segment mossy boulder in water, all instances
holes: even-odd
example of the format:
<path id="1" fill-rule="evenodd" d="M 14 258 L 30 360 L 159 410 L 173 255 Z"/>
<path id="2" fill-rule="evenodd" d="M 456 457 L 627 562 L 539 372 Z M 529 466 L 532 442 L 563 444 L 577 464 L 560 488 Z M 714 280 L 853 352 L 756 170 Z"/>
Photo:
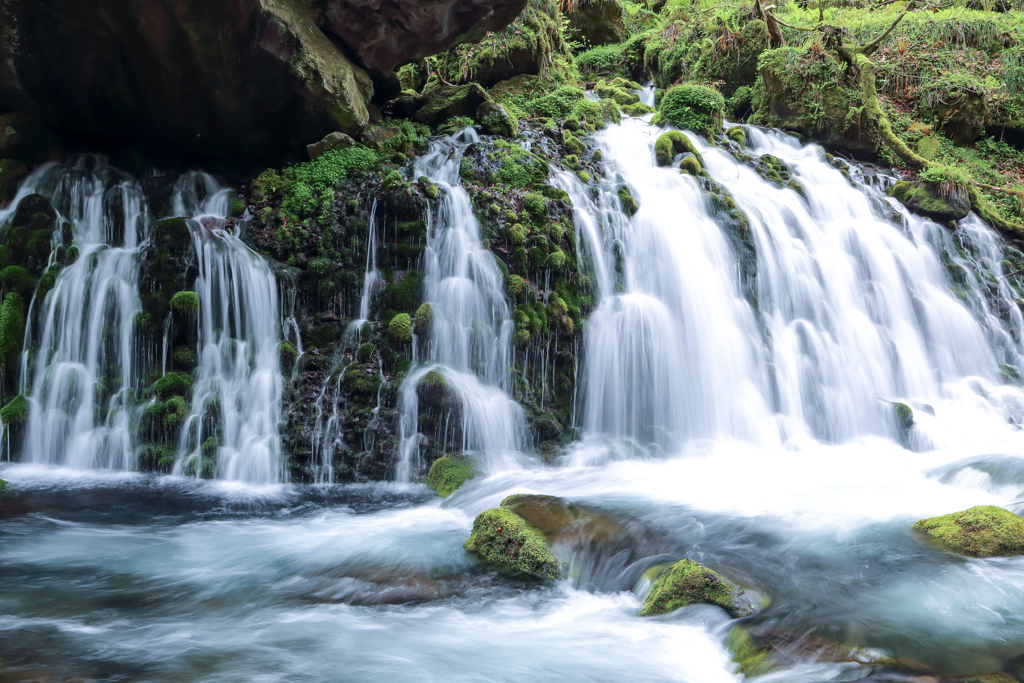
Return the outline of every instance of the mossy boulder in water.
<path id="1" fill-rule="evenodd" d="M 658 166 L 668 166 L 672 164 L 677 154 L 692 154 L 700 165 L 703 166 L 703 159 L 696 147 L 684 133 L 674 130 L 661 134 L 655 144 L 655 153 Z"/>
<path id="2" fill-rule="evenodd" d="M 508 507 L 504 506 L 484 511 L 475 518 L 471 535 L 464 545 L 466 550 L 477 555 L 485 561 L 519 572 L 546 579 L 556 579 L 562 577 L 564 570 L 563 565 L 551 551 L 544 536 L 539 529 L 532 526 Z"/>
<path id="3" fill-rule="evenodd" d="M 708 136 L 720 132 L 724 122 L 725 100 L 721 93 L 709 87 L 698 85 L 681 85 L 668 90 L 662 98 L 659 107 L 659 111 L 654 122 L 663 124 L 667 123 L 682 129 L 691 131 L 699 135 Z"/>
<path id="4" fill-rule="evenodd" d="M 913 525 L 914 529 L 920 531 L 937 540 L 958 553 L 974 557 L 1002 557 L 1024 555 L 1024 519 L 1002 508 L 994 506 L 977 506 L 964 511 L 918 521 Z"/>
<path id="5" fill-rule="evenodd" d="M 405 313 L 400 313 L 392 318 L 388 325 L 388 336 L 393 342 L 401 344 L 407 343 L 412 341 L 412 325 L 410 316 Z"/>
<path id="6" fill-rule="evenodd" d="M 426 478 L 427 486 L 443 498 L 447 497 L 475 475 L 472 465 L 462 455 L 453 454 L 439 458 L 433 462 Z"/>
<path id="7" fill-rule="evenodd" d="M 715 572 L 689 559 L 683 559 L 656 577 L 639 614 L 645 616 L 665 614 L 689 605 L 701 603 L 716 605 L 723 608 L 732 618 L 739 618 L 751 615 L 755 610 L 753 604 L 744 598 L 742 589 L 727 581 Z"/>
<path id="8" fill-rule="evenodd" d="M 889 194 L 903 204 L 913 212 L 936 221 L 946 223 L 950 221 L 963 219 L 968 215 L 971 209 L 971 202 L 967 192 L 959 188 L 952 188 L 947 192 L 943 192 L 934 184 L 921 181 L 899 181 L 890 189 Z"/>
<path id="9" fill-rule="evenodd" d="M 433 319 L 433 313 L 431 304 L 427 303 L 423 303 L 417 310 L 414 319 L 414 332 L 418 337 L 425 338 L 429 335 L 432 327 Z"/>

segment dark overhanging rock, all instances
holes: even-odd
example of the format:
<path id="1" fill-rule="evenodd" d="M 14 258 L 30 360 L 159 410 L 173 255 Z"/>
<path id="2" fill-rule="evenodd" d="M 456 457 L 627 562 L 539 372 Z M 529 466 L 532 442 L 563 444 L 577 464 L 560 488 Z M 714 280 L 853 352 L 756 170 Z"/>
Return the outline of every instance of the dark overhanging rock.
<path id="1" fill-rule="evenodd" d="M 379 120 L 379 111 L 371 103 L 377 84 L 390 84 L 394 67 L 503 28 L 519 14 L 527 0 L 492 2 L 473 0 L 243 0 L 227 3 L 192 0 L 98 0 L 55 0 L 46 4 L 30 0 L 0 0 L 0 113 L 20 112 L 37 118 L 74 147 L 112 149 L 127 145 L 138 146 L 155 159 L 191 163 L 203 160 L 274 163 L 287 158 L 305 158 L 305 146 L 336 130 L 357 137 L 364 127 Z"/>

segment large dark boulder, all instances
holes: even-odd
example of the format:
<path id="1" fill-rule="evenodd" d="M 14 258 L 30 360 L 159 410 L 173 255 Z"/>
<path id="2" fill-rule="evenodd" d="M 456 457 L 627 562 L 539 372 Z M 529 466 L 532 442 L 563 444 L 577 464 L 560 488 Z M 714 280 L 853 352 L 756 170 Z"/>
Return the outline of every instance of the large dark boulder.
<path id="1" fill-rule="evenodd" d="M 235 0 L 226 3 L 197 0 L 0 0 L 0 113 L 19 112 L 34 117 L 74 144 L 105 148 L 130 142 L 156 152 L 171 151 L 182 158 L 229 158 L 233 160 L 268 160 L 287 154 L 305 156 L 305 146 L 336 130 L 355 136 L 379 114 L 370 102 L 375 90 L 372 75 L 390 83 L 392 68 L 504 27 L 520 12 L 526 0 L 484 3 L 479 0 Z"/>
<path id="2" fill-rule="evenodd" d="M 627 31 L 623 19 L 623 9 L 616 0 L 586 0 L 579 3 L 568 16 L 568 32 L 570 38 L 591 46 L 596 46 L 622 42 L 628 37 Z"/>
<path id="3" fill-rule="evenodd" d="M 527 0 L 316 0 L 319 12 L 317 23 L 325 33 L 347 47 L 351 54 L 373 74 L 389 74 L 398 66 L 441 52 L 454 45 L 482 40 L 489 32 L 501 30 L 514 21 L 527 4 Z"/>

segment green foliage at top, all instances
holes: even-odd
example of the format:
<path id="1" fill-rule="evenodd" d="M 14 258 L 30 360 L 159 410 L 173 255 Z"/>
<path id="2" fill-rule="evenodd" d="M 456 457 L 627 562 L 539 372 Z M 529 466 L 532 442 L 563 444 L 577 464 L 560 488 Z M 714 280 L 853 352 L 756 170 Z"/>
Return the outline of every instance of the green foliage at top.
<path id="1" fill-rule="evenodd" d="M 721 606 L 733 619 L 751 615 L 753 608 L 745 601 L 740 598 L 741 590 L 725 580 L 715 572 L 689 559 L 683 559 L 656 578 L 639 613 L 640 616 L 647 616 L 665 614 L 692 604 L 704 603 Z"/>
<path id="2" fill-rule="evenodd" d="M 464 545 L 466 550 L 479 556 L 484 560 L 511 570 L 547 579 L 556 579 L 562 576 L 563 566 L 550 550 L 542 533 L 506 507 L 500 507 L 484 511 L 475 518 L 471 535 Z"/>
<path id="3" fill-rule="evenodd" d="M 446 498 L 459 488 L 475 474 L 472 465 L 461 457 L 453 456 L 442 456 L 433 463 L 426 478 L 426 485 L 441 497 Z"/>
<path id="4" fill-rule="evenodd" d="M 9 292 L 4 298 L 3 303 L 0 307 L 0 362 L 5 370 L 13 369 L 17 365 L 18 357 L 22 349 L 25 332 L 24 301 L 20 295 L 15 292 Z"/>
<path id="5" fill-rule="evenodd" d="M 723 124 L 725 101 L 721 93 L 709 87 L 697 85 L 682 85 L 668 90 L 663 97 L 659 109 L 660 121 L 706 136 L 720 132 Z"/>
<path id="6" fill-rule="evenodd" d="M 976 557 L 999 557 L 1024 555 L 1024 519 L 1002 508 L 991 506 L 977 506 L 964 511 L 918 521 L 912 527 L 934 538 L 960 554 Z"/>

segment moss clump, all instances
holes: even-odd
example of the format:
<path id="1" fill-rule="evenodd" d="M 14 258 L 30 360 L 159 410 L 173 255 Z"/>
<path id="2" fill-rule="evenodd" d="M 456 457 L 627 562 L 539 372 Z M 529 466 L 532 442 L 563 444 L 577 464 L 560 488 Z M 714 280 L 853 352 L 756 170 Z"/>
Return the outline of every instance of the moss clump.
<path id="1" fill-rule="evenodd" d="M 201 451 L 203 458 L 210 459 L 215 458 L 219 449 L 219 445 L 216 438 L 211 436 L 204 441 L 201 447 Z"/>
<path id="2" fill-rule="evenodd" d="M 24 303 L 22 297 L 14 292 L 10 292 L 4 298 L 3 303 L 0 307 L 0 366 L 5 369 L 14 368 L 17 364 L 18 357 L 21 352 L 25 333 Z"/>
<path id="3" fill-rule="evenodd" d="M 728 582 L 715 572 L 689 559 L 683 559 L 656 578 L 638 615 L 645 616 L 664 614 L 692 604 L 702 603 L 720 606 L 733 618 L 745 617 L 753 613 L 753 607 L 741 598 L 742 590 Z"/>
<path id="4" fill-rule="evenodd" d="M 198 357 L 194 348 L 190 346 L 179 346 L 174 349 L 173 357 L 175 365 L 188 370 L 195 368 L 198 364 Z"/>
<path id="5" fill-rule="evenodd" d="M 523 208 L 526 215 L 535 226 L 541 227 L 547 222 L 548 216 L 548 206 L 546 198 L 542 194 L 535 192 L 531 192 L 524 196 L 523 201 Z"/>
<path id="6" fill-rule="evenodd" d="M 657 138 L 655 145 L 655 153 L 658 166 L 668 166 L 672 164 L 676 155 L 689 153 L 693 155 L 702 168 L 703 162 L 701 154 L 685 134 L 680 131 L 668 131 Z"/>
<path id="7" fill-rule="evenodd" d="M 170 306 L 172 310 L 189 318 L 193 319 L 197 316 L 200 305 L 200 300 L 197 292 L 187 291 L 182 291 L 175 294 L 170 301 Z"/>
<path id="8" fill-rule="evenodd" d="M 557 579 L 563 574 L 563 566 L 551 551 L 542 533 L 506 507 L 500 507 L 483 511 L 474 521 L 472 533 L 464 545 L 466 550 L 479 556 L 485 561 L 519 572 L 546 579 Z"/>
<path id="9" fill-rule="evenodd" d="M 183 425 L 188 413 L 188 406 L 184 399 L 180 396 L 173 396 L 164 403 L 163 424 L 166 429 L 174 429 L 179 428 Z"/>
<path id="10" fill-rule="evenodd" d="M 898 427 L 903 430 L 908 430 L 914 425 L 914 417 L 913 410 L 906 404 L 897 402 L 892 404 L 895 418 Z"/>
<path id="11" fill-rule="evenodd" d="M 389 338 L 398 344 L 412 342 L 412 324 L 410 316 L 405 313 L 401 313 L 393 317 L 388 326 L 388 332 Z"/>
<path id="12" fill-rule="evenodd" d="M 914 524 L 913 528 L 936 539 L 958 553 L 974 557 L 1002 557 L 1024 555 L 1024 519 L 1004 509 L 993 506 L 977 506 L 967 510 L 938 517 L 921 520 Z"/>
<path id="13" fill-rule="evenodd" d="M 281 371 L 284 375 L 290 375 L 295 366 L 298 354 L 297 348 L 288 340 L 284 340 L 278 344 L 279 363 Z"/>
<path id="14" fill-rule="evenodd" d="M 417 336 L 423 338 L 427 337 L 430 333 L 432 325 L 433 317 L 432 306 L 428 303 L 423 303 L 417 310 L 415 316 L 414 331 Z"/>
<path id="15" fill-rule="evenodd" d="M 426 478 L 426 485 L 444 499 L 475 475 L 471 464 L 459 456 L 451 455 L 439 458 L 433 463 Z"/>
<path id="16" fill-rule="evenodd" d="M 439 195 L 439 189 L 427 176 L 421 176 L 417 182 L 427 198 L 435 201 Z"/>
<path id="17" fill-rule="evenodd" d="M 632 194 L 628 186 L 624 185 L 620 185 L 617 192 L 623 212 L 628 216 L 631 217 L 635 215 L 639 209 L 638 202 Z"/>
<path id="18" fill-rule="evenodd" d="M 0 286 L 7 291 L 15 291 L 25 295 L 31 294 L 34 285 L 34 281 L 27 269 L 22 266 L 16 265 L 11 265 L 0 271 Z"/>
<path id="19" fill-rule="evenodd" d="M 772 660 L 770 649 L 760 645 L 753 640 L 746 628 L 742 626 L 735 626 L 730 630 L 726 639 L 726 644 L 732 655 L 732 659 L 739 667 L 739 672 L 747 677 L 751 677 L 763 675 L 778 669 L 779 665 Z"/>
<path id="20" fill-rule="evenodd" d="M 745 130 L 740 126 L 731 126 L 726 132 L 727 137 L 737 143 L 742 147 L 746 146 L 747 138 Z"/>
<path id="21" fill-rule="evenodd" d="M 691 155 L 686 155 L 680 162 L 680 172 L 686 174 L 693 176 L 699 176 L 702 171 L 701 165 L 697 158 Z"/>
<path id="22" fill-rule="evenodd" d="M 30 410 L 30 404 L 24 396 L 19 394 L 13 398 L 5 405 L 0 410 L 0 420 L 4 425 L 21 424 L 27 421 Z"/>
<path id="23" fill-rule="evenodd" d="M 691 131 L 699 135 L 708 136 L 719 132 L 723 126 L 725 101 L 721 93 L 706 86 L 692 85 L 681 85 L 668 90 L 662 98 L 657 119 L 657 123 L 668 123 L 682 129 Z"/>
<path id="24" fill-rule="evenodd" d="M 171 396 L 183 396 L 187 394 L 191 388 L 191 380 L 187 374 L 179 372 L 168 372 L 156 382 L 154 389 L 157 396 L 162 399 L 166 399 Z"/>
<path id="25" fill-rule="evenodd" d="M 529 234 L 529 229 L 521 224 L 516 223 L 508 227 L 508 236 L 510 243 L 514 246 L 520 246 L 524 245 Z"/>

